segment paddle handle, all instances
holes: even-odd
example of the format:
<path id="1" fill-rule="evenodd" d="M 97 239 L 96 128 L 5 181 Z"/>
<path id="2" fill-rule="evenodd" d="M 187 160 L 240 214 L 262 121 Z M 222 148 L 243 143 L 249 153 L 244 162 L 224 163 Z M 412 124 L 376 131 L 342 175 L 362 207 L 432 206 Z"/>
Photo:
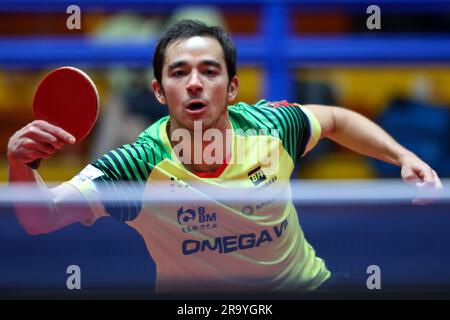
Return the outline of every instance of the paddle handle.
<path id="1" fill-rule="evenodd" d="M 40 165 L 41 159 L 35 159 L 35 160 L 29 163 L 28 162 L 28 166 L 32 168 L 33 169 L 38 169 L 39 165 Z"/>

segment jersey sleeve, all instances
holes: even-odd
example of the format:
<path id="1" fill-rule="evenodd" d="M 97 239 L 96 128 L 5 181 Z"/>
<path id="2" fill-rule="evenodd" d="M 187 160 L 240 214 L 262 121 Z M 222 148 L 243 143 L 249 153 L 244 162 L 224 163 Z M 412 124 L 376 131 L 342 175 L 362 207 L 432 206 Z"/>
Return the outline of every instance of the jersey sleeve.
<path id="1" fill-rule="evenodd" d="M 316 146 L 320 138 L 321 134 L 321 127 L 319 122 L 314 114 L 306 107 L 301 107 L 301 109 L 305 114 L 308 120 L 310 133 L 309 138 L 307 142 L 304 150 L 301 154 L 302 157 Z"/>
<path id="2" fill-rule="evenodd" d="M 286 101 L 279 102 L 268 102 L 267 106 L 275 109 L 275 112 L 279 118 L 280 128 L 283 132 L 282 133 L 283 144 L 293 159 L 296 160 L 304 155 L 312 149 L 317 143 L 321 134 L 321 128 L 317 119 L 311 111 L 297 103 L 290 103 Z"/>
<path id="3" fill-rule="evenodd" d="M 88 204 L 90 208 L 94 215 L 87 221 L 81 221 L 85 226 L 89 226 L 93 224 L 99 218 L 103 216 L 107 216 L 103 205 L 99 200 L 99 192 L 94 182 L 96 178 L 104 174 L 104 173 L 92 165 L 88 165 L 69 181 L 65 182 L 66 184 L 70 184 L 81 192 Z"/>
<path id="4" fill-rule="evenodd" d="M 276 102 L 267 102 L 265 99 L 252 106 L 244 105 L 239 109 L 246 115 L 242 118 L 249 124 L 245 127 L 272 129 L 277 129 L 279 138 L 282 140 L 283 146 L 287 151 L 294 162 L 300 157 L 304 156 L 308 152 L 317 144 L 321 134 L 321 128 L 317 119 L 311 111 L 304 107 L 296 103 L 290 103 L 286 101 Z"/>
<path id="5" fill-rule="evenodd" d="M 124 145 L 107 153 L 99 159 L 93 162 L 81 171 L 78 175 L 68 182 L 81 191 L 90 204 L 91 208 L 94 213 L 96 218 L 107 215 L 111 216 L 116 219 L 123 222 L 130 221 L 137 217 L 141 209 L 142 204 L 138 197 L 143 193 L 147 179 L 158 159 L 158 153 L 153 150 L 150 146 L 139 142 L 139 140 L 133 144 Z"/>

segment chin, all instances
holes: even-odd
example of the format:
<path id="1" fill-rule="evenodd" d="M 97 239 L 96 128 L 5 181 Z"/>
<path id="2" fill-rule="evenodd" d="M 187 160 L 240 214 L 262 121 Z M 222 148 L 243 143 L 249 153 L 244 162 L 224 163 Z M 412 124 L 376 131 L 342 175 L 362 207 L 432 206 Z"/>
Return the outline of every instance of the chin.
<path id="1" fill-rule="evenodd" d="M 212 126 L 212 122 L 207 119 L 198 119 L 193 121 L 191 126 L 193 131 L 197 128 L 194 127 L 194 121 L 201 121 L 201 130 L 204 131 L 211 128 Z"/>
<path id="2" fill-rule="evenodd" d="M 204 114 L 196 116 L 191 116 L 187 118 L 185 123 L 186 125 L 190 129 L 194 130 L 194 126 L 196 125 L 196 122 L 201 122 L 201 126 L 203 130 L 204 129 L 211 126 L 213 123 L 208 115 Z M 197 123 L 197 127 L 199 126 Z"/>

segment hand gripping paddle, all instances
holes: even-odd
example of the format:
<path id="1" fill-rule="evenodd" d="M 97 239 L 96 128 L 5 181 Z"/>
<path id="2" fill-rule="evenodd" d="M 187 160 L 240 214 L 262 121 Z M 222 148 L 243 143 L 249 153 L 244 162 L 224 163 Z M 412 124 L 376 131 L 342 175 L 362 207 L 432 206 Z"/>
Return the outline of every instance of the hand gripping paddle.
<path id="1" fill-rule="evenodd" d="M 75 137 L 77 141 L 81 141 L 89 134 L 98 118 L 99 108 L 99 99 L 97 90 L 93 82 L 86 73 L 76 68 L 70 67 L 61 67 L 50 72 L 40 83 L 35 93 L 33 103 L 33 112 L 36 120 L 44 120 L 67 131 Z M 37 159 L 28 164 L 31 168 L 37 169 L 41 159 Z"/>

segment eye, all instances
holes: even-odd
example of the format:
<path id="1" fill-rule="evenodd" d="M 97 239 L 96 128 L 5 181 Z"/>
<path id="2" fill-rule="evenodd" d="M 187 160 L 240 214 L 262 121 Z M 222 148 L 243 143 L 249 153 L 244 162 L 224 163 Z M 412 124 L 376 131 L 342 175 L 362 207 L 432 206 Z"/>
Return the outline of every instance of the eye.
<path id="1" fill-rule="evenodd" d="M 205 74 L 207 76 L 213 76 L 217 74 L 217 71 L 213 69 L 207 69 L 202 73 Z"/>
<path id="2" fill-rule="evenodd" d="M 176 71 L 172 72 L 172 76 L 177 77 L 181 77 L 187 74 L 186 73 L 186 72 L 182 70 L 174 70 Z"/>

